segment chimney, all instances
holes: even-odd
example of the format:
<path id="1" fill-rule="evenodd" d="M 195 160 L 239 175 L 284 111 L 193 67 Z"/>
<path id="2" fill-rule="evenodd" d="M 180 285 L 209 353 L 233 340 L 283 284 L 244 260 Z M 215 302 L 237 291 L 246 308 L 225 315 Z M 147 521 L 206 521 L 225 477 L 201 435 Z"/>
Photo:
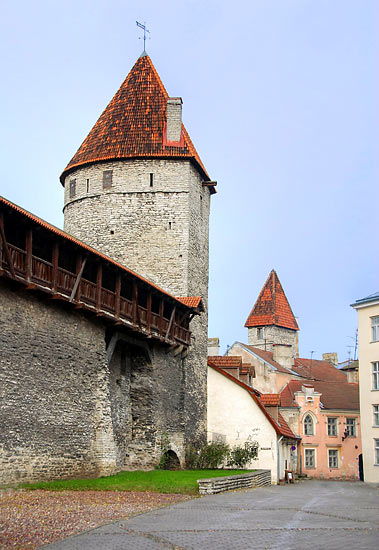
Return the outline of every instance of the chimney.
<path id="1" fill-rule="evenodd" d="M 293 346 L 286 344 L 273 344 L 273 360 L 277 362 L 282 366 L 288 369 L 292 368 L 294 363 L 293 354 Z"/>
<path id="2" fill-rule="evenodd" d="M 182 99 L 177 97 L 178 98 L 168 98 L 167 103 L 167 142 L 180 142 L 181 137 L 182 121 Z"/>
<path id="3" fill-rule="evenodd" d="M 219 342 L 219 338 L 208 338 L 208 356 L 218 356 L 220 355 L 219 350 L 220 346 Z"/>
<path id="4" fill-rule="evenodd" d="M 323 353 L 322 357 L 323 361 L 325 361 L 333 365 L 333 366 L 337 366 L 338 364 L 338 356 L 336 352 L 331 352 L 333 353 Z"/>

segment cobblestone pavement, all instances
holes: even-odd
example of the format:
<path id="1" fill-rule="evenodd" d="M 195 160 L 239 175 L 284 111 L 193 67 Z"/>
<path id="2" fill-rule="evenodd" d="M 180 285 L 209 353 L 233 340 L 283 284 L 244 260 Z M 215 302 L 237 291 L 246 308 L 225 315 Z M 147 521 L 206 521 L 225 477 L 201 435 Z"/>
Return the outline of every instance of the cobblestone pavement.
<path id="1" fill-rule="evenodd" d="M 100 527 L 46 547 L 50 550 L 143 550 L 201 550 L 239 550 L 256 549 L 279 550 L 303 550 L 307 544 L 314 549 L 340 550 L 346 547 L 353 550 L 377 548 L 379 537 L 379 487 L 356 482 L 315 481 L 311 480 L 285 486 L 277 486 L 226 493 L 196 499 L 138 516 L 126 521 L 120 521 Z"/>

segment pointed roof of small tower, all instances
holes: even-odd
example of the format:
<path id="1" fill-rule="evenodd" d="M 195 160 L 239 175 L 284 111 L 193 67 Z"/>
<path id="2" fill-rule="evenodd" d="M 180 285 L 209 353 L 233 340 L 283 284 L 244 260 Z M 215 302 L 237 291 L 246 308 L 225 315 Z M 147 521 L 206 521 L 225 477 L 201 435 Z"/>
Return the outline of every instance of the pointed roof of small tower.
<path id="1" fill-rule="evenodd" d="M 274 325 L 294 330 L 299 330 L 299 328 L 283 289 L 276 272 L 272 270 L 269 275 L 249 316 L 244 327 L 249 327 Z"/>
<path id="2" fill-rule="evenodd" d="M 149 56 L 144 52 L 138 59 L 119 89 L 63 172 L 60 179 L 63 185 L 65 177 L 75 168 L 93 163 L 119 159 L 148 157 L 161 158 L 187 158 L 193 161 L 206 181 L 211 181 L 183 124 L 180 142 L 167 142 L 165 134 L 168 95 Z M 214 187 L 210 186 L 211 193 L 215 191 Z"/>

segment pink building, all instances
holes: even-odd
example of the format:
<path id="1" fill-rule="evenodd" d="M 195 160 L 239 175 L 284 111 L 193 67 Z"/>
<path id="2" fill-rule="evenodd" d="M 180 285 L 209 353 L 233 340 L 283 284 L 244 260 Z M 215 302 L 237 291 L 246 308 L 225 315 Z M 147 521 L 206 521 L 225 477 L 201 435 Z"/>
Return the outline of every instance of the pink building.
<path id="1" fill-rule="evenodd" d="M 291 380 L 281 393 L 281 411 L 293 431 L 302 438 L 298 455 L 298 470 L 311 477 L 324 478 L 334 478 L 359 479 L 359 456 L 361 452 L 361 443 L 358 384 L 350 383 L 345 380 Z"/>

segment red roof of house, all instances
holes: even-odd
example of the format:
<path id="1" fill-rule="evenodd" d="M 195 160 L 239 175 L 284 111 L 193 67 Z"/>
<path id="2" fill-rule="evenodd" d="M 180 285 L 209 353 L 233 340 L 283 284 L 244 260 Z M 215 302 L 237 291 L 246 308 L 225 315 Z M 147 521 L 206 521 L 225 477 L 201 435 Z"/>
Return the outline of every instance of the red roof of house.
<path id="1" fill-rule="evenodd" d="M 346 378 L 344 374 L 345 381 L 329 381 L 307 380 L 292 380 L 287 384 L 280 394 L 282 407 L 296 407 L 297 405 L 294 399 L 295 392 L 300 391 L 303 385 L 309 385 L 314 387 L 315 391 L 321 394 L 320 401 L 324 409 L 351 410 L 359 410 L 359 385 L 346 382 Z"/>
<path id="2" fill-rule="evenodd" d="M 10 208 L 28 218 L 39 225 L 61 237 L 92 253 L 127 272 L 162 293 L 179 302 L 185 306 L 194 309 L 203 304 L 202 303 L 201 297 L 175 297 L 140 275 L 124 266 L 111 258 L 105 255 L 69 234 L 49 223 L 17 205 L 0 196 L 0 206 L 2 204 Z"/>
<path id="3" fill-rule="evenodd" d="M 256 390 L 252 388 L 236 378 L 232 375 L 218 366 L 217 366 L 215 362 L 212 363 L 212 356 L 208 356 L 208 365 L 226 377 L 230 380 L 246 390 L 258 406 L 274 428 L 276 432 L 280 435 L 294 439 L 299 439 L 290 429 L 280 414 L 278 414 L 278 421 L 277 423 L 265 407 L 260 398 L 260 393 Z"/>
<path id="4" fill-rule="evenodd" d="M 294 330 L 299 330 L 297 323 L 276 272 L 272 270 L 262 289 L 256 302 L 245 324 L 246 327 L 274 325 Z"/>
<path id="5" fill-rule="evenodd" d="M 238 368 L 242 367 L 242 358 L 239 356 L 208 356 L 208 364 L 211 364 L 221 368 L 232 368 L 230 367 Z"/>
<path id="6" fill-rule="evenodd" d="M 336 381 L 346 382 L 347 380 L 345 373 L 326 361 L 313 359 L 295 358 L 295 363 L 291 370 L 292 370 L 301 376 L 305 378 L 329 381 Z"/>
<path id="7" fill-rule="evenodd" d="M 159 158 L 187 158 L 193 161 L 200 171 L 205 180 L 211 181 L 183 124 L 181 140 L 174 144 L 165 140 L 165 132 L 168 94 L 149 56 L 143 54 L 136 62 L 123 83 L 61 175 L 62 185 L 66 175 L 76 168 L 91 163 L 120 159 L 148 157 Z M 210 190 L 213 194 L 216 190 L 211 185 Z"/>

